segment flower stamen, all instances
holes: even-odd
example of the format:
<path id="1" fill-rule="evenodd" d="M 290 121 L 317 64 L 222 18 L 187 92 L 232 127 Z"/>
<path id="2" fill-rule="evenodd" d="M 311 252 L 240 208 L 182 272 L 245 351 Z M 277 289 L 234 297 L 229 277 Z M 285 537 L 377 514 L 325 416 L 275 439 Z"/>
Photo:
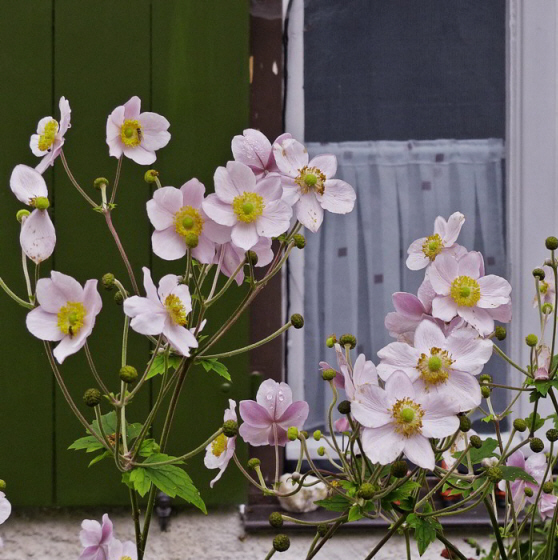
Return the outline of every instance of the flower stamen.
<path id="1" fill-rule="evenodd" d="M 243 194 L 234 198 L 232 206 L 233 206 L 233 210 L 240 221 L 247 223 L 253 222 L 261 216 L 265 207 L 263 196 L 253 192 L 244 192 Z"/>
<path id="2" fill-rule="evenodd" d="M 326 176 L 319 168 L 305 166 L 299 170 L 299 174 L 295 181 L 299 186 L 302 194 L 306 194 L 314 189 L 319 195 L 324 195 Z"/>
<path id="3" fill-rule="evenodd" d="M 57 120 L 52 119 L 45 125 L 43 134 L 39 136 L 38 149 L 42 151 L 48 151 L 51 147 L 55 140 L 55 136 L 58 131 L 59 126 Z"/>
<path id="4" fill-rule="evenodd" d="M 222 433 L 212 442 L 211 447 L 212 454 L 217 457 L 218 457 L 227 450 L 228 438 Z"/>
<path id="5" fill-rule="evenodd" d="M 451 368 L 453 361 L 448 351 L 433 347 L 428 354 L 422 353 L 417 363 L 416 367 L 419 371 L 420 375 L 426 386 L 438 385 L 446 382 L 449 377 Z"/>
<path id="6" fill-rule="evenodd" d="M 165 299 L 164 305 L 167 311 L 173 322 L 179 325 L 183 326 L 187 325 L 186 310 L 179 297 L 173 294 L 169 294 Z"/>
<path id="7" fill-rule="evenodd" d="M 422 246 L 422 250 L 425 256 L 429 258 L 432 261 L 434 261 L 437 255 L 442 251 L 444 247 L 442 239 L 439 234 L 434 234 L 434 235 L 427 237 Z"/>
<path id="8" fill-rule="evenodd" d="M 75 336 L 80 331 L 83 326 L 87 311 L 84 305 L 80 302 L 68 302 L 65 306 L 61 307 L 57 315 L 58 319 L 57 324 L 60 330 L 66 335 Z"/>
<path id="9" fill-rule="evenodd" d="M 134 120 L 126 119 L 121 126 L 121 139 L 123 143 L 127 146 L 131 147 L 135 147 L 141 144 L 142 136 L 141 125 L 138 120 Z"/>
<path id="10" fill-rule="evenodd" d="M 474 307 L 480 299 L 480 287 L 477 281 L 470 277 L 466 276 L 459 276 L 452 281 L 450 292 L 451 296 L 458 306 Z"/>
<path id="11" fill-rule="evenodd" d="M 175 214 L 174 219 L 175 231 L 181 236 L 185 238 L 188 234 L 194 234 L 199 237 L 203 229 L 204 221 L 199 211 L 191 206 L 184 206 Z"/>
<path id="12" fill-rule="evenodd" d="M 422 407 L 411 399 L 407 397 L 396 401 L 391 410 L 392 416 L 395 422 L 395 431 L 407 437 L 409 437 L 421 431 L 422 427 L 422 420 L 424 413 Z"/>

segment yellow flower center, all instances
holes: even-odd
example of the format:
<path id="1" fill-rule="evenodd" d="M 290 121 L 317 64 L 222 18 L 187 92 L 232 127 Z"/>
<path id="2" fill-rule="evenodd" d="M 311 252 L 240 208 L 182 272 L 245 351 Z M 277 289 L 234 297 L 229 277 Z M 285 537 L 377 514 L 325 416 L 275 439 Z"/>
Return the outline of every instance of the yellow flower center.
<path id="1" fill-rule="evenodd" d="M 295 181 L 299 186 L 302 194 L 306 194 L 312 190 L 315 190 L 318 194 L 323 195 L 325 188 L 326 175 L 318 168 L 305 166 L 299 170 L 299 174 Z"/>
<path id="2" fill-rule="evenodd" d="M 68 302 L 65 306 L 61 307 L 57 315 L 58 319 L 57 323 L 59 328 L 64 334 L 72 336 L 76 335 L 84 325 L 84 320 L 87 314 L 86 309 L 82 303 L 78 302 Z"/>
<path id="3" fill-rule="evenodd" d="M 133 559 L 129 556 L 125 556 L 120 559 L 122 560 L 131 560 Z"/>
<path id="4" fill-rule="evenodd" d="M 416 367 L 419 371 L 422 378 L 427 387 L 433 385 L 437 385 L 446 382 L 449 377 L 449 375 L 453 361 L 448 351 L 433 347 L 430 351 L 430 355 L 425 354 L 421 354 Z"/>
<path id="5" fill-rule="evenodd" d="M 184 206 L 175 214 L 174 219 L 175 231 L 184 238 L 189 234 L 194 233 L 197 237 L 202 233 L 204 221 L 199 211 L 191 206 Z"/>
<path id="6" fill-rule="evenodd" d="M 164 304 L 167 311 L 173 321 L 177 324 L 183 326 L 187 324 L 186 310 L 179 297 L 173 294 L 169 294 L 166 298 Z"/>
<path id="7" fill-rule="evenodd" d="M 227 448 L 228 438 L 224 434 L 220 434 L 212 443 L 211 452 L 218 458 Z"/>
<path id="8" fill-rule="evenodd" d="M 402 434 L 406 437 L 410 437 L 420 431 L 422 427 L 422 417 L 424 416 L 424 412 L 419 404 L 408 398 L 404 398 L 396 401 L 391 410 L 392 416 L 395 422 L 395 431 Z"/>
<path id="9" fill-rule="evenodd" d="M 39 136 L 38 147 L 42 151 L 48 151 L 53 144 L 55 140 L 55 136 L 58 131 L 58 121 L 52 119 L 45 125 L 43 134 Z"/>
<path id="10" fill-rule="evenodd" d="M 243 194 L 234 198 L 233 203 L 233 210 L 240 221 L 247 223 L 254 222 L 258 217 L 262 215 L 265 204 L 262 196 L 256 193 L 250 192 L 244 192 Z"/>
<path id="11" fill-rule="evenodd" d="M 458 306 L 474 307 L 480 299 L 480 287 L 477 281 L 470 277 L 466 276 L 459 276 L 452 281 L 450 292 L 451 296 Z"/>
<path id="12" fill-rule="evenodd" d="M 444 246 L 441 238 L 439 234 L 435 234 L 426 238 L 422 246 L 422 250 L 425 256 L 429 258 L 432 262 L 439 253 L 443 250 Z"/>
<path id="13" fill-rule="evenodd" d="M 544 280 L 539 282 L 539 290 L 542 295 L 544 295 L 547 293 L 549 286 L 549 284 L 545 281 Z"/>
<path id="14" fill-rule="evenodd" d="M 132 120 L 126 119 L 121 127 L 121 140 L 126 146 L 133 147 L 139 146 L 142 140 L 141 124 L 136 120 Z"/>

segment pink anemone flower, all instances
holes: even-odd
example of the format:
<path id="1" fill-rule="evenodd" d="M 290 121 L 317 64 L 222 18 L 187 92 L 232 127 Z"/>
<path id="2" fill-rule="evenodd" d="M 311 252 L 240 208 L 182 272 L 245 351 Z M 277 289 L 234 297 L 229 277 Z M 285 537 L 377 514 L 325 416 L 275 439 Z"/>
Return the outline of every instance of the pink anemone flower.
<path id="1" fill-rule="evenodd" d="M 215 242 L 224 243 L 230 239 L 230 229 L 217 224 L 206 215 L 202 208 L 205 190 L 204 185 L 196 179 L 191 179 L 179 189 L 168 186 L 156 190 L 151 200 L 147 202 L 147 212 L 150 220 L 155 229 L 151 239 L 154 253 L 161 258 L 167 260 L 175 260 L 184 257 L 187 251 L 186 238 L 193 233 L 197 237 L 198 243 L 192 251 L 192 255 L 195 259 L 204 264 L 212 264 L 215 253 Z"/>
<path id="2" fill-rule="evenodd" d="M 538 504 L 538 508 L 540 516 L 543 522 L 547 519 L 552 518 L 557 505 L 558 499 L 557 495 L 551 494 L 547 494 L 543 492 L 540 496 Z"/>
<path id="3" fill-rule="evenodd" d="M 180 277 L 172 274 L 167 275 L 160 279 L 158 291 L 153 282 L 150 270 L 144 266 L 144 286 L 147 297 L 133 296 L 126 299 L 124 303 L 124 313 L 133 319 L 129 325 L 137 332 L 144 335 L 164 335 L 170 344 L 184 356 L 190 356 L 190 348 L 197 348 L 198 342 L 192 332 L 187 328 L 189 315 L 192 309 L 191 298 L 188 286 L 180 283 Z"/>
<path id="4" fill-rule="evenodd" d="M 284 382 L 278 383 L 274 380 L 268 379 L 261 384 L 257 392 L 256 401 L 246 400 L 240 402 L 240 413 L 243 423 L 240 427 L 239 434 L 245 441 L 253 446 L 274 445 L 284 446 L 287 441 L 287 429 L 292 426 L 302 429 L 309 412 L 309 405 L 304 401 L 293 401 L 291 388 Z"/>
<path id="5" fill-rule="evenodd" d="M 392 301 L 396 312 L 389 312 L 385 318 L 385 327 L 391 336 L 403 342 L 413 343 L 414 335 L 415 331 L 418 326 L 426 317 L 430 317 L 431 306 L 431 302 L 424 301 L 419 290 L 418 297 L 412 294 L 404 292 L 397 292 L 392 295 Z"/>
<path id="6" fill-rule="evenodd" d="M 240 162 L 232 161 L 227 163 L 227 167 L 219 167 L 214 174 L 215 188 L 215 194 L 210 194 L 203 203 L 203 208 L 207 215 L 217 223 L 226 226 L 232 227 L 231 239 L 234 244 L 245 251 L 252 249 L 261 237 L 269 238 L 279 236 L 289 228 L 292 210 L 288 204 L 281 200 L 281 182 L 279 177 L 270 176 L 258 181 L 250 168 Z"/>
<path id="7" fill-rule="evenodd" d="M 459 212 L 454 212 L 447 221 L 440 216 L 436 217 L 434 228 L 434 235 L 418 239 L 411 244 L 408 249 L 408 257 L 406 263 L 407 267 L 412 270 L 419 270 L 424 268 L 433 262 L 438 255 L 449 252 L 454 246 L 465 220 L 465 216 Z"/>
<path id="8" fill-rule="evenodd" d="M 352 368 L 348 368 L 349 373 L 345 378 L 345 391 L 350 402 L 357 402 L 363 399 L 371 386 L 378 386 L 378 375 L 375 366 L 372 361 L 366 359 L 364 354 L 360 354 L 354 364 Z"/>
<path id="9" fill-rule="evenodd" d="M 221 478 L 235 452 L 236 446 L 236 437 L 227 437 L 222 433 L 212 442 L 206 448 L 206 453 L 204 459 L 205 466 L 209 469 L 219 469 L 219 473 L 210 483 L 210 487 L 213 488 L 214 484 Z M 231 421 L 237 422 L 236 404 L 235 400 L 229 399 L 229 407 L 224 414 L 224 422 Z"/>
<path id="10" fill-rule="evenodd" d="M 473 335 L 474 331 L 467 329 L 454 330 L 447 338 L 440 327 L 430 320 L 422 320 L 415 333 L 413 346 L 402 342 L 393 342 L 377 352 L 381 361 L 377 368 L 380 377 L 385 381 L 397 371 L 402 371 L 417 385 L 417 390 L 435 393 L 454 398 L 459 404 L 459 411 L 463 412 L 477 407 L 481 401 L 481 395 L 479 383 L 474 376 L 479 374 L 492 355 L 493 343 Z"/>
<path id="11" fill-rule="evenodd" d="M 35 209 L 23 220 L 20 235 L 20 243 L 23 251 L 27 257 L 37 264 L 41 263 L 52 255 L 56 244 L 56 234 L 54 226 L 47 210 L 50 204 L 48 198 L 48 190 L 44 179 L 40 173 L 32 168 L 22 164 L 15 166 L 10 178 L 10 188 L 19 201 Z"/>
<path id="12" fill-rule="evenodd" d="M 37 171 L 42 174 L 48 167 L 54 165 L 55 160 L 61 152 L 64 141 L 65 134 L 70 127 L 71 113 L 71 109 L 68 101 L 64 96 L 59 99 L 60 123 L 50 116 L 45 117 L 40 120 L 37 127 L 37 133 L 32 135 L 30 141 L 30 147 L 34 155 L 42 158 L 36 168 Z"/>
<path id="13" fill-rule="evenodd" d="M 484 267 L 482 256 L 476 252 L 471 252 L 459 259 L 447 254 L 441 254 L 429 268 L 428 278 L 437 296 L 432 301 L 432 316 L 449 323 L 455 316 L 460 316 L 478 331 L 481 336 L 486 336 L 494 330 L 494 319 L 504 322 L 511 320 L 511 285 L 504 279 L 494 275 L 483 276 Z"/>
<path id="14" fill-rule="evenodd" d="M 81 543 L 84 548 L 80 556 L 80 560 L 109 560 L 108 552 L 109 546 L 113 538 L 113 525 L 107 513 L 102 516 L 102 526 L 97 520 L 84 520 L 81 525 L 82 529 L 79 536 Z"/>
<path id="15" fill-rule="evenodd" d="M 417 392 L 408 376 L 400 370 L 390 376 L 385 385 L 385 390 L 377 386 L 369 385 L 361 401 L 353 402 L 351 408 L 352 415 L 364 428 L 362 436 L 363 449 L 372 462 L 384 465 L 391 463 L 402 453 L 412 462 L 422 468 L 433 470 L 435 466 L 435 457 L 429 439 L 449 436 L 456 432 L 459 427 L 459 420 L 457 416 L 460 407 L 454 400 L 435 393 Z"/>
<path id="16" fill-rule="evenodd" d="M 337 169 L 337 160 L 334 155 L 326 154 L 315 157 L 310 162 L 306 148 L 300 143 L 293 139 L 287 139 L 280 143 L 276 143 L 273 148 L 276 163 L 281 175 L 283 190 L 283 199 L 293 206 L 296 217 L 303 225 L 313 232 L 317 232 L 323 221 L 324 210 L 339 214 L 347 214 L 353 210 L 356 197 L 353 187 L 341 179 L 334 179 Z"/>
<path id="17" fill-rule="evenodd" d="M 272 172 L 278 172 L 279 170 L 276 164 L 271 142 L 264 134 L 257 130 L 253 129 L 245 129 L 242 135 L 234 136 L 231 147 L 234 159 L 248 166 L 258 178 L 266 175 Z M 292 136 L 288 133 L 284 133 L 277 138 L 274 143 L 280 143 Z"/>
<path id="18" fill-rule="evenodd" d="M 108 550 L 108 560 L 137 560 L 137 548 L 135 543 L 131 541 L 122 542 L 116 539 L 114 539 L 110 544 Z"/>
<path id="19" fill-rule="evenodd" d="M 220 264 L 222 273 L 226 276 L 230 278 L 238 268 L 239 264 L 245 259 L 246 251 L 229 242 L 223 244 L 217 248 L 213 262 L 213 264 Z M 272 248 L 272 241 L 270 238 L 260 237 L 257 243 L 249 250 L 256 253 L 258 260 L 254 267 L 264 267 L 272 262 L 274 255 Z M 236 283 L 240 286 L 244 279 L 244 269 L 240 269 L 235 278 Z"/>
<path id="20" fill-rule="evenodd" d="M 55 342 L 59 342 L 53 353 L 58 362 L 62 363 L 69 356 L 79 351 L 85 344 L 94 327 L 96 318 L 102 307 L 102 301 L 97 289 L 97 280 L 93 279 L 87 281 L 83 288 L 74 278 L 53 270 L 50 278 L 41 278 L 37 284 L 36 296 L 39 306 L 29 312 L 26 318 L 26 325 L 31 334 L 42 340 Z"/>
<path id="21" fill-rule="evenodd" d="M 546 344 L 542 344 L 537 350 L 537 368 L 534 373 L 534 379 L 538 381 L 541 380 L 547 380 L 549 379 L 551 363 L 551 350 Z"/>
<path id="22" fill-rule="evenodd" d="M 351 427 L 347 417 L 343 415 L 343 417 L 337 419 L 334 423 L 334 428 L 336 431 L 341 433 L 351 431 Z"/>
<path id="23" fill-rule="evenodd" d="M 123 155 L 141 165 L 149 165 L 156 161 L 156 151 L 166 146 L 172 136 L 168 131 L 170 124 L 166 118 L 153 112 L 141 112 L 141 99 L 135 95 L 125 104 L 114 109 L 107 119 L 106 130 L 106 141 L 109 147 L 109 155 L 118 158 Z"/>

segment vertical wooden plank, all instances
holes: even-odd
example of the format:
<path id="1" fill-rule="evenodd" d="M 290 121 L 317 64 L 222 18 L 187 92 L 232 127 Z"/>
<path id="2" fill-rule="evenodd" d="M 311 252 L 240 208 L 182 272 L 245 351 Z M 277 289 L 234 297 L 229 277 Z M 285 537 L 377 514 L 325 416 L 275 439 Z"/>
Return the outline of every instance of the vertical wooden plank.
<path id="1" fill-rule="evenodd" d="M 114 180 L 117 159 L 109 157 L 105 137 L 106 118 L 113 108 L 125 102 L 133 95 L 138 95 L 148 110 L 150 103 L 150 2 L 146 0 L 127 1 L 123 2 L 56 0 L 55 35 L 55 96 L 65 95 L 72 105 L 72 127 L 67 136 L 65 151 L 74 175 L 92 197 L 100 197 L 92 187 L 93 180 L 100 175 Z M 92 210 L 80 197 L 68 180 L 60 163 L 55 176 L 57 228 L 60 233 L 55 262 L 57 270 L 72 274 L 82 282 L 89 278 L 98 278 L 110 270 L 129 288 L 130 283 L 102 216 Z M 57 502 L 64 505 L 114 504 L 127 503 L 127 493 L 120 483 L 120 476 L 113 465 L 106 461 L 87 469 L 91 455 L 66 450 L 69 444 L 81 435 L 82 431 L 58 392 L 56 406 Z M 113 219 L 138 277 L 141 282 L 141 267 L 150 264 L 150 236 L 145 204 L 149 196 L 148 188 L 143 179 L 145 168 L 125 159 Z M 104 306 L 90 340 L 98 368 L 111 390 L 119 391 L 120 346 L 123 318 L 122 308 L 115 305 L 111 295 L 101 289 Z M 80 403 L 84 390 L 94 385 L 82 353 L 68 359 L 62 368 L 71 392 Z M 131 333 L 129 350 L 130 362 L 140 368 L 147 358 L 147 347 L 143 338 Z M 146 417 L 149 399 L 144 390 L 142 398 L 136 399 L 130 409 L 130 421 L 139 421 Z M 83 407 L 89 418 L 92 411 Z"/>
<path id="2" fill-rule="evenodd" d="M 35 166 L 39 160 L 29 150 L 29 137 L 35 132 L 38 120 L 52 111 L 52 34 L 51 3 L 43 0 L 33 0 L 23 3 L 16 0 L 6 0 L 0 4 L 0 97 L 3 109 L 2 123 L 4 133 L 0 137 L 0 176 L 1 180 L 0 199 L 1 216 L 0 223 L 1 260 L 0 275 L 21 297 L 25 294 L 19 243 L 19 225 L 15 219 L 15 212 L 24 205 L 16 200 L 9 188 L 9 177 L 14 166 L 20 163 Z M 48 505 L 52 503 L 52 404 L 53 382 L 42 352 L 42 344 L 28 333 L 25 327 L 25 310 L 19 307 L 2 292 L 0 296 L 0 353 L 2 360 L 0 379 L 0 422 L 2 433 L 0 440 L 0 477 L 7 481 L 9 498 L 16 505 Z"/>
<path id="3" fill-rule="evenodd" d="M 213 174 L 216 167 L 231 159 L 230 143 L 233 136 L 241 132 L 248 124 L 249 98 L 248 51 L 248 0 L 215 0 L 209 3 L 190 0 L 153 0 L 153 110 L 163 113 L 171 122 L 172 141 L 156 163 L 164 184 L 179 187 L 191 177 L 197 177 L 205 184 L 208 192 L 213 190 Z M 226 361 L 234 381 L 230 393 L 221 391 L 223 379 L 213 373 L 208 374 L 201 368 L 193 370 L 187 380 L 175 420 L 175 428 L 169 446 L 170 453 L 180 454 L 200 444 L 220 423 L 229 398 L 239 401 L 249 396 L 248 356 L 244 355 Z M 199 456 L 186 467 L 207 503 L 236 503 L 245 498 L 246 486 L 236 468 L 230 468 L 214 491 L 209 490 L 209 482 L 217 473 L 203 468 L 203 456 Z M 207 332 L 214 332 L 231 313 L 239 302 L 239 289 L 232 289 L 231 294 L 219 302 L 219 312 L 212 311 L 208 319 Z M 248 343 L 248 318 L 244 316 L 215 350 L 237 347 Z M 154 275 L 158 278 L 171 271 L 175 273 L 182 269 L 182 263 L 167 263 L 153 256 Z M 246 449 L 240 448 L 241 457 L 246 457 Z"/>

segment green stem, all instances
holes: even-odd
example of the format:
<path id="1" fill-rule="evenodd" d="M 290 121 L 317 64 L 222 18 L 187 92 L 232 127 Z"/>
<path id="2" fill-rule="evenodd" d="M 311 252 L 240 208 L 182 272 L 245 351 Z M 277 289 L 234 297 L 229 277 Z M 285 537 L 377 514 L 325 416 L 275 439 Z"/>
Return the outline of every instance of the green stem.
<path id="1" fill-rule="evenodd" d="M 34 309 L 34 304 L 27 302 L 16 295 L 7 285 L 0 277 L 0 287 L 4 290 L 6 294 L 22 307 L 29 309 Z"/>
<path id="2" fill-rule="evenodd" d="M 437 530 L 436 535 L 437 539 L 445 545 L 447 549 L 448 549 L 461 560 L 468 560 L 467 557 L 460 552 L 453 543 L 450 542 L 441 532 Z"/>
<path id="3" fill-rule="evenodd" d="M 102 380 L 95 366 L 92 355 L 88 345 L 86 341 L 84 348 L 88 363 L 93 376 L 101 389 L 102 389 L 103 393 L 108 396 L 111 392 L 109 390 Z"/>
<path id="4" fill-rule="evenodd" d="M 97 208 L 98 204 L 94 200 L 89 197 L 76 180 L 70 170 L 63 150 L 61 150 L 60 155 L 61 160 L 64 168 L 68 177 L 74 186 L 82 196 L 92 207 Z"/>
<path id="5" fill-rule="evenodd" d="M 110 204 L 114 204 L 115 199 L 120 177 L 123 157 L 122 154 L 118 160 L 115 178 L 114 182 L 110 199 Z"/>
<path id="6" fill-rule="evenodd" d="M 392 536 L 396 533 L 399 528 L 406 520 L 408 513 L 403 513 L 398 519 L 392 526 L 388 532 L 384 536 L 365 559 L 366 560 L 370 560 L 376 555 Z"/>
<path id="7" fill-rule="evenodd" d="M 525 369 L 521 367 L 517 364 L 508 356 L 495 344 L 493 346 L 494 353 L 495 352 L 513 367 L 525 375 L 529 377 L 530 377 L 530 375 Z"/>
<path id="8" fill-rule="evenodd" d="M 505 547 L 500 533 L 498 521 L 494 513 L 493 507 L 488 498 L 484 498 L 483 502 L 489 515 L 491 523 L 493 527 L 494 533 L 498 546 L 502 560 L 507 560 L 507 556 Z"/>
<path id="9" fill-rule="evenodd" d="M 139 560 L 142 560 L 143 557 L 142 537 L 140 522 L 140 511 L 136 492 L 130 488 L 129 491 L 132 510 L 132 515 L 134 523 L 136 543 L 136 548 L 138 551 L 142 550 Z"/>

